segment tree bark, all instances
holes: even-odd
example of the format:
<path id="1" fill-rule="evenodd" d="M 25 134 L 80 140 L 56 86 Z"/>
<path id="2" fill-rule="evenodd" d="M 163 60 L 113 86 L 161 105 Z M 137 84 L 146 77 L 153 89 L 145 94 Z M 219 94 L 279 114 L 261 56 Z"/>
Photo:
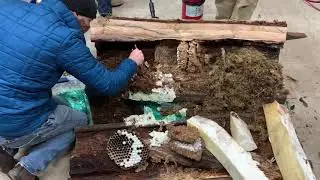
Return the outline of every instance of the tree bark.
<path id="1" fill-rule="evenodd" d="M 260 41 L 270 43 L 282 43 L 286 41 L 287 29 L 286 23 L 280 22 L 275 22 L 271 23 L 265 22 L 217 21 L 191 22 L 172 21 L 160 20 L 132 19 L 124 18 L 113 18 L 109 19 L 99 18 L 91 22 L 91 41 L 112 41 L 123 42 L 146 41 L 153 41 L 169 39 L 185 41 L 198 40 L 212 40 L 231 39 L 255 41 Z"/>

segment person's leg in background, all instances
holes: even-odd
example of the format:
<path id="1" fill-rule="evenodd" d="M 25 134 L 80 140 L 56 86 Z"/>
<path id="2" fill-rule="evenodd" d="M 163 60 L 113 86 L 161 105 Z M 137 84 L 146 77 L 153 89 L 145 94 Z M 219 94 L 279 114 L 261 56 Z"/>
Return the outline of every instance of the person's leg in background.
<path id="1" fill-rule="evenodd" d="M 124 0 L 111 0 L 112 7 L 116 7 L 120 6 L 124 4 Z"/>
<path id="2" fill-rule="evenodd" d="M 120 6 L 124 4 L 124 1 L 122 0 L 97 0 L 98 2 L 98 10 L 100 15 L 104 17 L 108 16 L 112 16 L 112 7 L 116 7 Z"/>
<path id="3" fill-rule="evenodd" d="M 250 20 L 252 15 L 253 15 L 254 11 L 256 8 L 258 1 L 259 0 L 237 0 L 237 1 L 233 9 L 232 15 L 230 19 L 233 20 Z"/>
<path id="4" fill-rule="evenodd" d="M 250 20 L 251 17 L 257 5 L 258 1 L 259 0 L 217 0 L 215 1 L 217 12 L 216 19 L 220 20 L 224 19 L 225 20 Z"/>
<path id="5" fill-rule="evenodd" d="M 100 15 L 104 17 L 108 16 L 112 16 L 112 7 L 111 0 L 97 0 L 98 2 L 98 11 Z"/>
<path id="6" fill-rule="evenodd" d="M 215 3 L 217 11 L 216 18 L 218 20 L 226 20 L 230 19 L 233 13 L 233 10 L 236 4 L 236 1 L 238 0 L 216 0 Z"/>

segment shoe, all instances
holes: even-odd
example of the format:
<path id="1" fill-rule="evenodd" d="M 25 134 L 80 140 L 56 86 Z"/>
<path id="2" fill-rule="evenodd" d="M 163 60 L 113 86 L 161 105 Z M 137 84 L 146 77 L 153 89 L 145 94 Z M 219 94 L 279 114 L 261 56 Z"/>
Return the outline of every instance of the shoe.
<path id="1" fill-rule="evenodd" d="M 13 156 L 10 155 L 4 150 L 0 147 L 0 171 L 4 173 L 8 173 L 10 169 L 12 169 L 15 165 L 16 162 L 15 161 L 13 157 Z"/>
<path id="2" fill-rule="evenodd" d="M 109 13 L 106 14 L 102 13 L 104 14 L 99 14 L 103 17 L 111 17 L 112 16 L 111 13 L 107 14 Z"/>
<path id="3" fill-rule="evenodd" d="M 19 165 L 16 165 L 13 169 L 8 172 L 8 176 L 9 176 L 11 180 L 36 180 L 36 176 L 35 176 L 28 172 L 25 168 L 18 164 Z"/>
<path id="4" fill-rule="evenodd" d="M 124 4 L 124 1 L 122 0 L 111 0 L 111 3 L 112 7 L 116 7 L 120 6 Z"/>

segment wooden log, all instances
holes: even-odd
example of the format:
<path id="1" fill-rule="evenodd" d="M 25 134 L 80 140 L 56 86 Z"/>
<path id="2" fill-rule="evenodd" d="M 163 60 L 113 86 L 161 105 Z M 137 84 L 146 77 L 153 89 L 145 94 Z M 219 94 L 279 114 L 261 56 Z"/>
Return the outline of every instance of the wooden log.
<path id="1" fill-rule="evenodd" d="M 188 171 L 186 172 L 177 172 L 180 173 L 176 175 L 172 174 L 175 172 L 164 174 L 165 176 L 152 177 L 148 176 L 143 176 L 134 174 L 114 175 L 102 174 L 98 175 L 78 176 L 73 176 L 69 179 L 71 180 L 149 180 L 151 179 L 156 180 L 160 180 L 181 179 L 193 179 L 214 180 L 232 180 L 231 176 L 228 175 L 224 173 L 215 173 L 207 174 L 199 172 L 193 173 L 195 172 Z"/>
<path id="2" fill-rule="evenodd" d="M 218 173 L 214 172 L 200 171 L 194 171 L 190 170 L 186 171 L 180 170 L 174 170 L 171 172 L 164 172 L 155 176 L 151 176 L 146 173 L 142 175 L 143 174 L 137 174 L 133 173 L 127 174 L 111 174 L 113 175 L 107 174 L 92 174 L 84 176 L 73 176 L 69 179 L 72 180 L 110 180 L 108 179 L 115 180 L 148 180 L 152 179 L 153 180 L 160 180 L 181 179 L 188 179 L 219 180 L 232 180 L 232 178 L 224 172 Z"/>
<path id="3" fill-rule="evenodd" d="M 226 21 L 214 21 L 192 22 L 169 21 L 161 20 L 134 19 L 122 18 L 113 18 L 109 19 L 99 18 L 91 22 L 91 41 L 115 41 L 122 42 L 145 41 L 152 41 L 170 39 L 186 41 L 195 40 L 212 40 L 231 39 L 255 41 L 260 41 L 270 43 L 282 43 L 286 41 L 287 29 L 286 23 L 280 22 L 269 23 L 265 22 L 248 22 Z"/>
<path id="4" fill-rule="evenodd" d="M 125 171 L 117 166 L 115 164 L 109 157 L 106 150 L 107 143 L 110 136 L 115 133 L 116 129 L 114 130 L 110 130 L 95 132 L 80 132 L 76 133 L 77 139 L 74 151 L 72 152 L 72 156 L 70 162 L 70 175 L 75 176 L 90 174 L 122 174 L 133 173 L 134 170 Z M 182 165 L 186 167 L 207 169 L 222 170 L 223 168 L 220 164 L 210 152 L 204 153 L 202 160 L 198 162 L 189 159 L 177 154 L 173 152 L 168 148 L 150 148 L 150 155 L 157 159 L 160 164 L 155 164 L 147 166 L 147 171 L 153 171 L 154 174 L 158 174 L 160 172 L 156 172 L 158 168 L 153 169 L 155 165 L 164 167 L 164 162 L 169 163 L 176 163 Z M 149 140 L 149 136 L 148 134 L 150 130 L 149 128 L 140 128 L 136 130 L 136 131 L 143 141 L 147 144 Z M 140 176 L 145 176 L 144 172 L 140 172 Z"/>

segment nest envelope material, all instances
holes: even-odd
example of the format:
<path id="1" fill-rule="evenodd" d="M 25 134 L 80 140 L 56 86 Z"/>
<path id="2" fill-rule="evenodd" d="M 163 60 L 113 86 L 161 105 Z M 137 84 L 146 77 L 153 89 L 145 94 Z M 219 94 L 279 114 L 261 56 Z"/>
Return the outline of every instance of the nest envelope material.
<path id="1" fill-rule="evenodd" d="M 200 138 L 199 138 L 193 143 L 187 143 L 179 141 L 171 140 L 169 143 L 169 145 L 170 149 L 179 154 L 191 159 L 198 161 L 202 160 L 201 159 L 204 148 L 204 143 L 202 139 Z"/>
<path id="2" fill-rule="evenodd" d="M 194 143 L 198 138 L 199 140 L 200 136 L 199 132 L 196 128 L 192 127 L 184 126 L 174 126 L 169 128 L 169 137 L 174 140 L 189 143 Z"/>

